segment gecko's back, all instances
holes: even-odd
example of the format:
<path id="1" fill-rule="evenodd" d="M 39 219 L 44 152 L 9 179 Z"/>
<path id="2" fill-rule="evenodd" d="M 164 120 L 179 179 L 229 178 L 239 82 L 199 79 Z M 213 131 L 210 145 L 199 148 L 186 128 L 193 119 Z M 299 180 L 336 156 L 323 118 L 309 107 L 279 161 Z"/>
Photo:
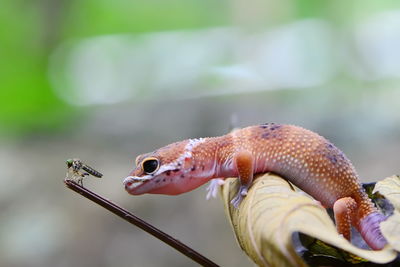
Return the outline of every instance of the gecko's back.
<path id="1" fill-rule="evenodd" d="M 331 143 L 323 137 L 313 132 L 300 127 L 289 125 L 263 124 L 240 129 L 229 134 L 235 150 L 239 150 L 244 149 L 249 151 L 254 155 L 255 161 L 255 173 L 262 173 L 269 171 L 277 173 L 291 181 L 297 186 L 311 195 L 327 207 L 332 207 L 335 201 L 343 197 L 352 196 L 358 204 L 370 203 L 359 182 L 357 174 L 352 164 L 342 152 Z M 368 209 L 364 211 L 368 214 L 371 210 Z M 373 205 L 369 204 L 364 208 L 366 208 Z M 221 153 L 225 155 L 228 153 Z"/>

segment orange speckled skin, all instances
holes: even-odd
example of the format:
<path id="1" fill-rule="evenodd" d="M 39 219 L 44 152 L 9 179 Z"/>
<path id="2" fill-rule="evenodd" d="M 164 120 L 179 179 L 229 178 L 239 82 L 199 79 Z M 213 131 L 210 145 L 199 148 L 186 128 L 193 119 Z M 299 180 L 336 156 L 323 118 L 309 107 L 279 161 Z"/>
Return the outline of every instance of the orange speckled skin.
<path id="1" fill-rule="evenodd" d="M 375 210 L 371 202 L 361 186 L 356 172 L 352 164 L 342 152 L 327 140 L 323 137 L 313 132 L 297 126 L 287 125 L 266 124 L 264 125 L 248 127 L 233 132 L 223 137 L 231 140 L 230 144 L 219 148 L 219 159 L 220 163 L 228 161 L 232 154 L 238 150 L 246 150 L 251 152 L 255 159 L 255 173 L 263 173 L 269 171 L 279 174 L 287 179 L 322 203 L 325 207 L 333 207 L 334 202 L 338 199 L 345 197 L 351 197 L 355 199 L 360 208 L 359 218 L 363 218 L 368 214 Z M 229 167 L 224 171 L 229 172 Z M 229 173 L 228 176 L 235 174 Z"/>
<path id="2" fill-rule="evenodd" d="M 347 232 L 351 223 L 362 232 L 368 232 L 372 225 L 360 226 L 360 222 L 369 215 L 377 213 L 376 209 L 361 186 L 356 172 L 352 164 L 342 152 L 322 136 L 303 128 L 291 125 L 280 125 L 271 123 L 254 126 L 236 130 L 226 135 L 219 137 L 186 140 L 169 145 L 150 153 L 139 156 L 136 161 L 137 166 L 130 174 L 133 178 L 147 177 L 145 180 L 132 186 L 133 182 L 124 182 L 127 191 L 132 194 L 155 193 L 175 195 L 193 190 L 211 179 L 216 178 L 238 177 L 239 173 L 235 167 L 234 159 L 238 152 L 245 151 L 251 158 L 253 173 L 274 172 L 284 177 L 319 201 L 326 207 L 333 207 L 336 201 L 341 200 L 346 203 L 339 203 L 335 208 L 340 220 L 340 212 L 344 211 L 343 216 L 346 221 L 337 226 L 340 232 Z M 160 168 L 156 173 L 146 176 L 140 163 L 148 157 L 153 157 L 159 160 Z M 367 241 L 369 245 L 375 249 L 380 249 L 385 243 L 383 237 L 380 237 L 382 242 L 378 245 L 374 245 L 374 241 Z M 355 202 L 349 210 L 350 205 L 342 199 L 350 199 Z M 379 223 L 383 219 L 379 216 L 378 229 Z M 349 211 L 354 212 L 350 218 Z M 342 224 L 345 229 L 340 229 Z M 374 221 L 374 227 L 378 224 Z"/>

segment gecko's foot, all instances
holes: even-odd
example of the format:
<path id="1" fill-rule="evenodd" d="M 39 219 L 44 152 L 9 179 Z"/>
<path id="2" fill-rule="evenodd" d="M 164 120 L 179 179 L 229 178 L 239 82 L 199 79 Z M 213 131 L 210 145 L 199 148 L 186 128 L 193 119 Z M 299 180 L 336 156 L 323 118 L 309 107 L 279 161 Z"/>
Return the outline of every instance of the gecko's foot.
<path id="1" fill-rule="evenodd" d="M 238 193 L 231 201 L 231 204 L 235 207 L 233 208 L 238 208 L 241 203 L 246 195 L 247 195 L 248 191 L 248 188 L 249 187 L 241 185 L 243 186 L 240 186 Z"/>
<path id="2" fill-rule="evenodd" d="M 224 180 L 220 178 L 215 178 L 217 179 L 212 179 L 206 189 L 207 193 L 206 198 L 208 200 L 212 198 L 216 198 L 218 191 L 219 187 L 223 185 L 225 182 Z"/>

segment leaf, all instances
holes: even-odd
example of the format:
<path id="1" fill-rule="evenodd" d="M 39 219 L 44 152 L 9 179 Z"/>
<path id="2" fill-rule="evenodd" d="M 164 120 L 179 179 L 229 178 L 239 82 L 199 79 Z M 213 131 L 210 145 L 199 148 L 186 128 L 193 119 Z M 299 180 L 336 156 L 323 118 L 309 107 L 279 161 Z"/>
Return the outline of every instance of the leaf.
<path id="1" fill-rule="evenodd" d="M 226 213 L 230 221 L 240 246 L 255 263 L 260 266 L 308 266 L 296 251 L 299 247 L 293 244 L 293 236 L 298 232 L 318 240 L 313 246 L 324 255 L 329 255 L 333 258 L 349 262 L 367 260 L 377 263 L 387 263 L 393 261 L 396 257 L 397 253 L 389 247 L 379 251 L 364 250 L 354 246 L 337 233 L 335 225 L 325 209 L 316 201 L 301 191 L 294 188 L 290 183 L 276 175 L 264 174 L 255 180 L 248 193 L 238 209 L 234 208 L 230 203 L 231 199 L 236 195 L 239 185 L 238 179 L 233 178 L 227 179 L 221 191 Z"/>
<path id="2" fill-rule="evenodd" d="M 373 193 L 377 193 L 378 192 L 382 195 L 389 200 L 396 210 L 400 211 L 400 177 L 395 175 L 394 175 L 376 183 Z"/>
<path id="3" fill-rule="evenodd" d="M 396 210 L 392 216 L 391 216 L 385 221 L 380 224 L 382 233 L 388 241 L 389 243 L 395 250 L 400 251 L 400 213 Z"/>
<path id="4" fill-rule="evenodd" d="M 381 223 L 381 228 L 382 232 L 385 237 L 395 250 L 400 251 L 400 176 L 391 176 L 381 181 L 377 182 L 373 191 L 374 194 L 378 193 L 382 195 L 389 200 L 394 207 L 394 214 L 385 221 Z"/>

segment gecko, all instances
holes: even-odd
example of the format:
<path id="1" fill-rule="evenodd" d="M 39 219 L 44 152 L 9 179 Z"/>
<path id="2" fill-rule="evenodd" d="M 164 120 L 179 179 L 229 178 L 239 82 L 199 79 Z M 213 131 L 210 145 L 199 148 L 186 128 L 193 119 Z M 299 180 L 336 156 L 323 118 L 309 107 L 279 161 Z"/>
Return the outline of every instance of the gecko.
<path id="1" fill-rule="evenodd" d="M 190 139 L 171 144 L 149 153 L 136 156 L 136 166 L 123 181 L 126 191 L 133 195 L 140 195 L 145 193 L 175 195 L 191 191 L 211 180 L 208 190 L 210 195 L 215 195 L 219 185 L 223 184 L 223 179 L 230 177 L 238 177 L 240 181 L 238 193 L 230 202 L 237 209 L 250 188 L 255 174 L 270 172 L 280 175 L 317 200 L 326 208 L 333 208 L 337 231 L 347 239 L 351 240 L 351 226 L 355 227 L 369 246 L 376 251 L 382 249 L 387 243 L 379 227 L 380 223 L 386 219 L 377 209 L 368 197 L 359 180 L 358 175 L 353 165 L 343 152 L 325 138 L 316 133 L 298 126 L 272 123 L 267 123 L 235 130 L 225 135 L 217 137 Z"/>

